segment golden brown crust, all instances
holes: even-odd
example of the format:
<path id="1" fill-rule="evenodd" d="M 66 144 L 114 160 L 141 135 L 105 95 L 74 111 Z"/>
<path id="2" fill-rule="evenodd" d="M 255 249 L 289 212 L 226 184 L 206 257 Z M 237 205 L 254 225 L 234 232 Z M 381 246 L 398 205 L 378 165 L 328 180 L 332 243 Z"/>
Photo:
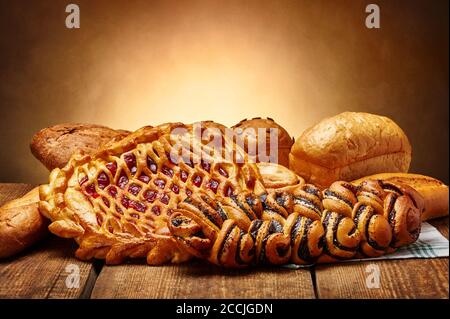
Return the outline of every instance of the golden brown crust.
<path id="1" fill-rule="evenodd" d="M 425 210 L 422 216 L 422 220 L 424 221 L 439 217 L 448 216 L 449 210 L 449 187 L 442 182 L 434 178 L 427 176 L 418 174 L 406 173 L 380 173 L 359 179 L 352 182 L 353 184 L 357 185 L 366 179 L 370 179 L 381 180 L 387 182 L 398 183 L 405 184 L 415 189 L 423 197 L 424 201 Z"/>
<path id="2" fill-rule="evenodd" d="M 304 183 L 304 180 L 293 172 L 284 166 L 278 164 L 272 163 L 257 163 L 256 166 L 257 166 L 262 178 L 264 186 L 269 189 L 282 188 L 291 186 L 296 185 L 300 183 Z"/>
<path id="3" fill-rule="evenodd" d="M 336 180 L 350 181 L 364 176 L 382 172 L 407 172 L 411 161 L 411 146 L 406 135 L 397 124 L 387 117 L 367 113 L 345 112 L 336 116 L 325 119 L 305 131 L 296 141 L 291 150 L 290 157 L 290 168 L 310 182 L 322 187 L 327 187 Z"/>
<path id="4" fill-rule="evenodd" d="M 370 180 L 366 180 L 357 187 L 347 182 L 338 181 L 322 192 L 312 184 L 300 184 L 288 191 L 270 190 L 263 196 L 256 196 L 251 193 L 241 193 L 231 200 L 217 198 L 209 200 L 207 196 L 196 196 L 188 202 L 182 202 L 170 217 L 169 229 L 183 247 L 195 256 L 206 259 L 215 264 L 227 267 L 241 267 L 258 264 L 283 264 L 289 261 L 298 264 L 324 263 L 353 258 L 378 257 L 417 240 L 421 229 L 420 216 L 423 210 L 421 195 L 406 185 Z"/>
<path id="5" fill-rule="evenodd" d="M 103 145 L 112 140 L 117 141 L 128 135 L 130 131 L 112 129 L 105 126 L 91 124 L 69 123 L 65 123 L 42 129 L 34 135 L 31 141 L 30 146 L 31 151 L 36 158 L 40 161 L 50 170 L 64 167 L 72 155 L 77 151 L 81 151 L 87 154 L 92 154 L 98 150 Z"/>
<path id="6" fill-rule="evenodd" d="M 39 197 L 38 186 L 22 197 L 9 202 L 0 208 L 0 258 L 8 257 L 18 253 L 30 246 L 44 237 L 48 233 L 47 228 L 48 222 L 39 212 L 38 207 Z"/>
<path id="7" fill-rule="evenodd" d="M 171 133 L 176 129 L 184 130 L 187 134 L 181 137 L 184 141 L 192 139 L 193 145 L 199 146 L 204 142 L 194 138 L 192 125 L 185 125 L 181 123 L 167 123 L 154 128 L 145 126 L 116 143 L 110 144 L 91 155 L 75 154 L 66 166 L 61 169 L 55 168 L 50 175 L 49 184 L 40 186 L 40 199 L 39 208 L 42 214 L 52 220 L 49 230 L 60 237 L 73 238 L 81 245 L 76 253 L 77 257 L 84 259 L 96 258 L 105 259 L 108 264 L 122 263 L 125 258 L 147 258 L 148 263 L 160 263 L 164 261 L 180 262 L 188 259 L 191 255 L 177 249 L 177 244 L 168 231 L 166 221 L 168 216 L 179 201 L 200 189 L 212 193 L 227 193 L 231 190 L 237 192 L 241 189 L 250 189 L 258 194 L 264 189 L 256 164 L 246 163 L 237 165 L 217 158 L 218 153 L 211 154 L 209 146 L 202 144 L 208 151 L 203 151 L 202 156 L 206 154 L 211 157 L 201 157 L 212 161 L 208 167 L 203 162 L 189 163 L 185 162 L 175 163 L 170 157 L 174 147 Z M 236 147 L 236 151 L 245 159 L 245 153 Z M 157 197 L 151 198 L 148 192 L 154 192 Z M 182 172 L 186 173 L 186 180 L 182 176 Z M 199 183 L 194 182 L 202 175 Z M 126 182 L 121 185 L 122 181 L 126 176 Z M 101 185 L 100 180 L 107 183 Z M 145 180 L 140 179 L 145 174 Z"/>
<path id="8" fill-rule="evenodd" d="M 259 117 L 248 120 L 246 118 L 231 128 L 240 128 L 244 130 L 248 128 L 254 128 L 256 135 L 254 136 L 248 132 L 245 134 L 244 138 L 258 139 L 258 133 L 257 129 L 261 128 L 266 129 L 266 145 L 267 154 L 269 154 L 270 148 L 270 131 L 267 131 L 272 128 L 278 129 L 278 164 L 288 167 L 289 165 L 289 153 L 293 144 L 293 140 L 286 130 L 272 119 L 270 118 L 265 119 Z"/>

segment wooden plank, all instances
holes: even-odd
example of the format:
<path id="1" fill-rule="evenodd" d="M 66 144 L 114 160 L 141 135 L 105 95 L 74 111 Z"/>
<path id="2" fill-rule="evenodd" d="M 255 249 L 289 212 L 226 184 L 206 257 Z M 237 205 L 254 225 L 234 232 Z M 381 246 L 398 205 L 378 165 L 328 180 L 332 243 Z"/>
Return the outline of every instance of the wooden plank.
<path id="1" fill-rule="evenodd" d="M 191 298 L 255 298 L 259 299 L 268 298 L 314 298 L 314 291 L 309 269 L 292 270 L 284 268 L 260 268 L 232 270 L 224 269 L 199 261 L 193 261 L 185 264 L 154 267 L 142 264 L 138 265 L 105 266 L 100 273 L 92 293 L 92 298 L 178 298 L 182 299 Z"/>
<path id="2" fill-rule="evenodd" d="M 6 259 L 0 260 L 0 298 L 77 298 L 85 296 L 90 293 L 85 288 L 89 286 L 96 276 L 95 270 L 91 263 L 81 262 L 74 257 L 74 252 L 76 248 L 74 241 L 62 239 L 49 235 L 49 237 L 36 245 L 16 256 Z M 32 185 L 22 184 L 0 184 L 0 205 L 7 201 L 19 197 L 34 187 Z M 73 286 L 71 288 L 66 285 L 66 280 L 70 274 L 74 274 L 79 272 L 79 287 Z"/>
<path id="3" fill-rule="evenodd" d="M 441 218 L 434 220 L 428 222 L 435 227 L 442 233 L 444 237 L 449 238 L 449 216 Z"/>
<path id="4" fill-rule="evenodd" d="M 316 283 L 318 298 L 398 298 L 449 298 L 449 263 L 448 258 L 438 258 L 436 259 L 416 259 L 400 260 L 370 261 L 358 263 L 347 263 L 327 265 L 318 265 L 315 270 Z M 448 238 L 448 217 L 430 222 Z M 379 288 L 369 288 L 365 281 L 368 280 L 370 287 L 371 275 L 374 271 L 372 267 L 378 267 L 380 276 L 380 283 Z"/>
<path id="5" fill-rule="evenodd" d="M 449 298 L 449 287 L 448 258 L 421 260 L 416 259 L 400 260 L 390 260 L 373 262 L 351 263 L 336 265 L 322 265 L 317 267 L 316 272 L 316 279 L 318 298 L 343 298 L 347 299 L 372 298 L 378 299 L 385 298 Z M 380 281 L 379 288 L 369 288 L 366 283 L 366 279 L 370 281 L 369 275 L 373 272 L 373 265 L 379 267 Z"/>

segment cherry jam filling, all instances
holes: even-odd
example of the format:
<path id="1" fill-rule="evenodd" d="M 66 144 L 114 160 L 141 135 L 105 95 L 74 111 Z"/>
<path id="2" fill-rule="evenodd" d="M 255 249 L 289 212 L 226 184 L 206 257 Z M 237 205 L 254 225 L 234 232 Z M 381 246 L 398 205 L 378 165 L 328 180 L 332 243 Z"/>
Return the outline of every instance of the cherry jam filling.
<path id="1" fill-rule="evenodd" d="M 100 214 L 96 214 L 96 217 L 98 225 L 101 225 L 103 222 L 103 218 Z"/>
<path id="2" fill-rule="evenodd" d="M 231 186 L 227 186 L 224 193 L 225 196 L 230 197 L 232 194 L 233 196 L 233 188 Z"/>
<path id="3" fill-rule="evenodd" d="M 145 192 L 143 196 L 145 200 L 151 203 L 152 203 L 156 200 L 157 196 L 158 193 L 154 190 L 149 190 Z"/>
<path id="4" fill-rule="evenodd" d="M 144 204 L 138 201 L 132 200 L 130 200 L 129 203 L 129 207 L 134 209 L 139 212 L 146 212 L 144 211 L 148 208 Z"/>
<path id="5" fill-rule="evenodd" d="M 116 212 L 122 215 L 123 215 L 123 210 L 118 206 L 116 206 Z"/>
<path id="6" fill-rule="evenodd" d="M 171 189 L 174 193 L 179 194 L 179 187 L 175 184 L 174 183 L 171 187 Z"/>
<path id="7" fill-rule="evenodd" d="M 173 170 L 166 166 L 163 166 L 161 170 L 162 173 L 170 177 L 173 177 L 173 172 L 174 174 Z"/>
<path id="8" fill-rule="evenodd" d="M 193 168 L 194 166 L 194 165 L 191 159 L 187 159 L 189 160 L 185 160 L 184 163 L 190 167 Z"/>
<path id="9" fill-rule="evenodd" d="M 109 184 L 110 183 L 109 178 L 105 172 L 101 172 L 98 176 L 97 178 L 98 186 L 101 189 L 105 189 Z"/>
<path id="10" fill-rule="evenodd" d="M 88 177 L 87 176 L 83 176 L 79 181 L 79 185 L 81 186 L 88 181 Z"/>
<path id="11" fill-rule="evenodd" d="M 167 205 L 169 202 L 170 197 L 169 196 L 167 193 L 165 193 L 161 196 L 160 201 L 163 203 Z"/>
<path id="12" fill-rule="evenodd" d="M 147 156 L 147 165 L 151 172 L 155 174 L 157 173 L 157 166 L 153 159 L 151 157 Z"/>
<path id="13" fill-rule="evenodd" d="M 208 162 L 202 160 L 201 163 L 201 165 L 204 170 L 209 172 L 211 167 L 211 164 Z"/>
<path id="14" fill-rule="evenodd" d="M 102 197 L 102 199 L 105 205 L 109 208 L 110 207 L 110 203 L 108 199 L 106 197 Z"/>
<path id="15" fill-rule="evenodd" d="M 128 189 L 128 192 L 134 195 L 134 196 L 138 196 L 136 195 L 141 191 L 142 187 L 138 185 L 133 183 L 133 184 L 130 185 Z"/>
<path id="16" fill-rule="evenodd" d="M 225 177 L 229 177 L 228 173 L 221 167 L 219 167 L 218 171 L 220 172 L 218 173 Z"/>
<path id="17" fill-rule="evenodd" d="M 142 174 L 138 177 L 138 181 L 139 180 L 144 183 L 148 184 L 149 180 L 150 182 L 150 177 L 144 174 Z"/>
<path id="18" fill-rule="evenodd" d="M 187 196 L 191 196 L 192 195 L 192 191 L 190 189 L 186 189 L 185 192 Z"/>
<path id="19" fill-rule="evenodd" d="M 129 180 L 127 175 L 123 172 L 122 172 L 118 180 L 117 185 L 122 189 L 124 189 L 127 184 L 128 184 Z"/>
<path id="20" fill-rule="evenodd" d="M 139 214 L 135 213 L 130 213 L 130 215 L 129 213 L 130 217 L 137 219 L 138 219 L 140 218 Z"/>
<path id="21" fill-rule="evenodd" d="M 192 180 L 193 184 L 198 187 L 200 187 L 202 182 L 202 177 L 198 175 L 195 175 Z"/>
<path id="22" fill-rule="evenodd" d="M 164 189 L 165 185 L 165 181 L 162 179 L 156 179 L 155 181 L 154 179 L 154 184 L 158 187 L 162 189 Z"/>
<path id="23" fill-rule="evenodd" d="M 121 200 L 122 205 L 126 208 L 129 208 L 130 204 L 130 201 L 128 197 L 124 196 L 123 196 Z"/>
<path id="24" fill-rule="evenodd" d="M 155 215 L 159 216 L 161 213 L 160 207 L 158 206 L 153 206 L 151 210 Z"/>
<path id="25" fill-rule="evenodd" d="M 108 193 L 114 198 L 116 198 L 118 191 L 117 193 L 117 188 L 113 186 L 110 186 L 108 189 Z"/>
<path id="26" fill-rule="evenodd" d="M 132 175 L 134 175 L 135 174 L 137 170 L 136 159 L 135 155 L 133 153 L 129 153 L 124 155 L 124 160 Z"/>
<path id="27" fill-rule="evenodd" d="M 166 156 L 167 158 L 172 164 L 176 165 L 178 164 L 177 161 L 178 160 L 174 160 L 175 157 L 175 159 L 178 157 L 176 156 L 175 155 L 173 159 L 170 153 L 171 152 L 166 152 Z"/>
<path id="28" fill-rule="evenodd" d="M 90 184 L 85 187 L 85 189 L 86 193 L 90 196 L 94 198 L 98 198 L 100 196 L 96 191 L 95 186 L 94 184 Z"/>
<path id="29" fill-rule="evenodd" d="M 111 162 L 106 164 L 106 168 L 110 171 L 113 176 L 115 176 L 115 175 L 117 171 L 117 163 L 115 162 Z"/>
<path id="30" fill-rule="evenodd" d="M 216 193 L 219 185 L 219 182 L 213 179 L 211 179 L 208 184 L 207 187 L 213 191 L 215 193 Z"/>
<path id="31" fill-rule="evenodd" d="M 180 174 L 180 177 L 183 182 L 187 182 L 186 181 L 188 178 L 188 173 L 186 171 L 182 170 Z"/>

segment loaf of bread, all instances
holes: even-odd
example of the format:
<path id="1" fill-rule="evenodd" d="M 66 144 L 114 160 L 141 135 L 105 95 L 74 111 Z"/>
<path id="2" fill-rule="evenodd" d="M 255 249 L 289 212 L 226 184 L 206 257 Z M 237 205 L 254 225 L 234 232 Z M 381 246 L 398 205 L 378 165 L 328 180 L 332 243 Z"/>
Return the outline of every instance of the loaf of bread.
<path id="1" fill-rule="evenodd" d="M 232 127 L 234 129 L 242 129 L 242 137 L 244 141 L 244 150 L 258 162 L 268 162 L 268 159 L 264 159 L 260 154 L 269 157 L 271 154 L 271 141 L 270 139 L 271 129 L 275 129 L 277 134 L 277 157 L 274 161 L 288 168 L 289 164 L 289 153 L 293 143 L 293 140 L 286 130 L 272 119 L 270 118 L 265 119 L 258 117 L 249 120 L 245 119 Z M 260 138 L 259 134 L 262 130 L 265 133 L 261 141 L 265 141 L 265 150 L 259 150 L 259 146 L 254 148 L 248 146 L 250 142 L 257 146 Z"/>
<path id="2" fill-rule="evenodd" d="M 352 182 L 353 184 L 358 185 L 365 180 L 369 179 L 380 180 L 384 182 L 388 182 L 405 184 L 415 189 L 419 193 L 420 193 L 424 200 L 424 207 L 425 209 L 422 215 L 422 220 L 424 221 L 440 217 L 447 216 L 449 212 L 449 187 L 442 182 L 431 177 L 418 174 L 402 173 L 382 173 L 365 177 Z"/>
<path id="3" fill-rule="evenodd" d="M 5 258 L 13 255 L 23 250 L 43 238 L 48 232 L 47 228 L 48 222 L 39 212 L 38 208 L 39 196 L 38 186 L 31 191 L 22 197 L 11 201 L 0 207 L 0 258 Z"/>
<path id="4" fill-rule="evenodd" d="M 91 124 L 69 123 L 65 123 L 42 129 L 34 135 L 30 144 L 31 151 L 36 158 L 41 162 L 50 170 L 64 167 L 71 155 L 80 150 L 87 154 L 91 154 L 98 150 L 103 145 L 108 142 L 121 139 L 129 134 L 129 131 L 121 130 L 115 130 L 104 126 Z"/>
<path id="5" fill-rule="evenodd" d="M 406 135 L 396 123 L 387 117 L 367 113 L 345 112 L 336 116 L 325 119 L 305 131 L 296 141 L 291 150 L 289 157 L 290 168 L 309 182 L 324 188 L 338 180 L 351 181 L 371 174 L 391 172 L 408 172 L 411 160 L 411 146 Z"/>

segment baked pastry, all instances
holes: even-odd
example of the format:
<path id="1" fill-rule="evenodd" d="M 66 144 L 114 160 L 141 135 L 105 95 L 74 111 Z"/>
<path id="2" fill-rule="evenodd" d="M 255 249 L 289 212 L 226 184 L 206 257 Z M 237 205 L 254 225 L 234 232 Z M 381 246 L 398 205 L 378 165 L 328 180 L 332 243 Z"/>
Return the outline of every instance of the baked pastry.
<path id="1" fill-rule="evenodd" d="M 97 151 L 103 145 L 111 140 L 116 141 L 121 139 L 129 134 L 129 131 L 121 130 L 115 130 L 104 126 L 91 124 L 69 123 L 65 123 L 42 129 L 34 135 L 31 141 L 30 146 L 31 151 L 36 158 L 41 162 L 50 170 L 64 167 L 72 155 L 77 151 L 81 150 L 86 154 L 91 154 Z"/>
<path id="2" fill-rule="evenodd" d="M 420 193 L 424 200 L 424 211 L 422 215 L 422 220 L 424 221 L 444 216 L 448 216 L 449 210 L 449 190 L 447 185 L 436 179 L 431 177 L 418 174 L 404 173 L 383 173 L 370 176 L 351 182 L 356 185 L 360 184 L 363 180 L 368 179 L 380 180 L 384 182 L 389 182 L 405 184 L 415 189 L 419 193 Z"/>
<path id="3" fill-rule="evenodd" d="M 167 219 L 180 201 L 201 191 L 213 196 L 219 195 L 225 197 L 245 191 L 250 191 L 257 194 L 265 190 L 256 165 L 247 162 L 240 164 L 225 161 L 220 152 L 208 145 L 208 140 L 204 141 L 193 134 L 193 125 L 185 125 L 181 123 L 168 123 L 153 128 L 145 127 L 133 133 L 116 143 L 110 144 L 91 155 L 75 154 L 64 168 L 52 170 L 50 177 L 49 184 L 40 186 L 40 211 L 53 222 L 48 226 L 52 233 L 64 238 L 74 238 L 80 244 L 75 256 L 84 260 L 95 258 L 105 259 L 108 264 L 119 264 L 126 258 L 146 257 L 149 264 L 160 264 L 168 261 L 179 262 L 189 259 L 190 255 L 180 249 L 167 228 Z M 230 141 L 226 141 L 228 147 L 245 159 L 245 152 Z"/>
<path id="4" fill-rule="evenodd" d="M 41 215 L 38 209 L 39 195 L 38 186 L 20 198 L 13 200 L 0 207 L 0 258 L 9 257 L 27 248 L 44 237 L 47 233 L 48 220 Z"/>
<path id="5" fill-rule="evenodd" d="M 310 184 L 299 185 L 281 190 L 271 190 L 259 196 L 251 193 L 243 193 L 226 198 L 211 199 L 207 194 L 197 194 L 178 204 L 178 209 L 170 216 L 169 225 L 170 230 L 177 240 L 190 254 L 224 267 L 240 267 L 257 264 L 284 264 L 288 262 L 299 264 L 306 264 L 330 262 L 355 257 L 376 257 L 413 242 L 418 238 L 421 226 L 420 215 L 423 209 L 421 196 L 408 186 L 380 181 L 367 180 L 358 187 L 346 182 L 336 182 L 322 193 L 318 188 Z"/>
<path id="6" fill-rule="evenodd" d="M 237 135 L 244 141 L 244 150 L 258 162 L 268 162 L 269 160 L 287 167 L 289 166 L 289 153 L 294 142 L 286 130 L 270 118 L 265 119 L 258 117 L 249 120 L 245 119 L 232 127 Z M 270 148 L 271 134 L 271 129 L 276 129 L 278 139 L 277 140 L 277 157 L 275 161 L 270 158 L 271 152 Z M 265 150 L 260 152 L 259 147 L 260 135 L 259 137 L 260 130 L 265 131 L 261 141 L 266 144 L 260 144 L 263 148 L 265 145 Z M 262 154 L 268 158 L 262 158 L 261 154 Z M 238 131 L 235 129 L 240 129 L 243 131 Z M 249 147 L 249 145 L 254 145 L 253 147 Z"/>
<path id="7" fill-rule="evenodd" d="M 351 181 L 366 176 L 378 173 L 401 172 L 408 172 L 411 160 L 411 146 L 406 135 L 396 123 L 387 117 L 367 113 L 346 112 L 323 120 L 316 125 L 306 130 L 296 141 L 289 156 L 289 167 L 308 182 L 313 183 L 323 188 L 327 187 L 337 180 Z"/>

